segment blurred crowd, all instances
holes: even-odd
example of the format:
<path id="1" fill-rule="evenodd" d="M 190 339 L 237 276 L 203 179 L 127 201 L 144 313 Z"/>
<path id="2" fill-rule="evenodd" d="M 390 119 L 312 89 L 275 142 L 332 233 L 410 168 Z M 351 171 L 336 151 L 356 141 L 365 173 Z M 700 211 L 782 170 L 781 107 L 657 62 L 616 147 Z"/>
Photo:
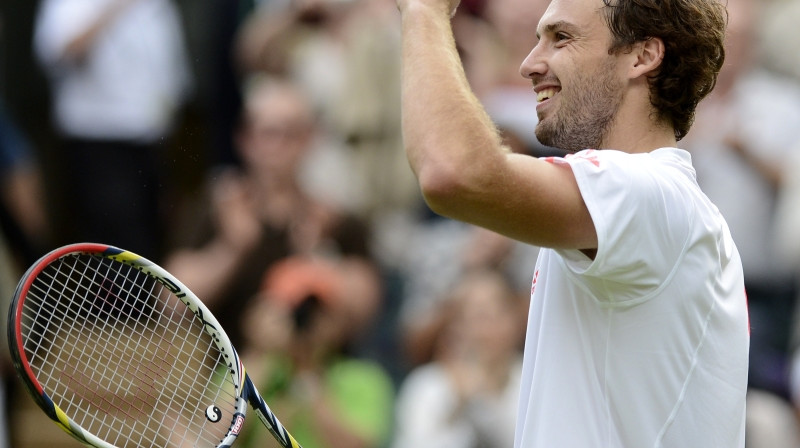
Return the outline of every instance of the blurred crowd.
<path id="1" fill-rule="evenodd" d="M 403 152 L 400 129 L 400 25 L 395 0 L 10 0 L 0 3 L 0 302 L 6 310 L 20 274 L 45 251 L 70 242 L 93 241 L 120 246 L 158 262 L 188 285 L 220 319 L 267 402 L 304 447 L 367 448 L 499 448 L 512 446 L 527 304 L 537 249 L 482 229 L 436 216 L 425 206 Z M 751 321 L 750 393 L 748 399 L 748 448 L 800 447 L 800 232 L 800 64 L 793 55 L 800 38 L 800 3 L 792 0 L 729 0 L 730 22 L 726 62 L 713 95 L 700 105 L 694 128 L 679 145 L 691 152 L 700 184 L 726 217 L 744 262 Z M 536 97 L 517 67 L 535 43 L 535 28 L 548 0 L 463 0 L 453 23 L 468 78 L 512 150 L 534 156 L 559 155 L 559 150 L 541 145 L 534 136 Z M 5 387 L 0 387 L 0 448 L 77 447 L 36 408 L 17 381 L 4 348 L 0 367 Z M 242 447 L 273 446 L 266 430 L 252 421 L 240 441 Z"/>

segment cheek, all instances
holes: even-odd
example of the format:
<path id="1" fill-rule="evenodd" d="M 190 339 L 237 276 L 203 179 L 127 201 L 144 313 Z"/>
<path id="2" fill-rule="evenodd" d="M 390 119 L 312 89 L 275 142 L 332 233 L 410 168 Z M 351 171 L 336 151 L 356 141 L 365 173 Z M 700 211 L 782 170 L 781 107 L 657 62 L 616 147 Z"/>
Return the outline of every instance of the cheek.
<path id="1" fill-rule="evenodd" d="M 245 157 L 249 164 L 256 167 L 260 167 L 272 169 L 283 169 L 290 170 L 300 162 L 305 154 L 305 148 L 293 142 L 282 142 L 281 140 L 267 141 L 262 140 L 256 144 L 249 146 L 245 151 Z"/>

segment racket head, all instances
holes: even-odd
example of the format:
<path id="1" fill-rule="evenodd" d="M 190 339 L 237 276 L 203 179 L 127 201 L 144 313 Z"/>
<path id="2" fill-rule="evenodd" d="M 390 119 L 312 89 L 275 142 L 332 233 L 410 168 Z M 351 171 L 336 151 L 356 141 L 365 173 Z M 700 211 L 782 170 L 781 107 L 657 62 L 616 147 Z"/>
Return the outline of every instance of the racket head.
<path id="1" fill-rule="evenodd" d="M 9 345 L 16 371 L 35 401 L 56 424 L 81 442 L 100 448 L 155 447 L 228 447 L 235 441 L 244 422 L 248 403 L 243 395 L 245 372 L 237 354 L 219 323 L 197 297 L 177 279 L 162 268 L 143 257 L 115 247 L 96 243 L 78 243 L 56 249 L 45 255 L 27 270 L 18 284 L 9 312 Z"/>

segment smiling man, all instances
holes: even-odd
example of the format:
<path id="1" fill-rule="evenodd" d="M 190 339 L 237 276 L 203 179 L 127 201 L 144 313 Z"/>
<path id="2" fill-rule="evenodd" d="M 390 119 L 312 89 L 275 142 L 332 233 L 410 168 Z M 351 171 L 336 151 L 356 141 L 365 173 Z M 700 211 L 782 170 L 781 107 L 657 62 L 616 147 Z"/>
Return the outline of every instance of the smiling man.
<path id="1" fill-rule="evenodd" d="M 691 126 L 697 104 L 712 90 L 724 58 L 723 44 L 727 15 L 724 6 L 715 0 L 552 0 L 531 40 L 537 43 L 521 66 L 521 74 L 532 82 L 539 121 L 535 132 L 542 143 L 572 152 L 569 157 L 540 159 L 512 153 L 503 147 L 496 128 L 469 87 L 455 45 L 449 20 L 459 0 L 397 0 L 403 21 L 403 130 L 407 156 L 432 210 L 544 248 L 534 269 L 516 440 L 516 448 L 743 447 L 749 338 L 747 309 L 741 262 L 725 221 L 697 185 L 689 154 L 675 147 Z"/>

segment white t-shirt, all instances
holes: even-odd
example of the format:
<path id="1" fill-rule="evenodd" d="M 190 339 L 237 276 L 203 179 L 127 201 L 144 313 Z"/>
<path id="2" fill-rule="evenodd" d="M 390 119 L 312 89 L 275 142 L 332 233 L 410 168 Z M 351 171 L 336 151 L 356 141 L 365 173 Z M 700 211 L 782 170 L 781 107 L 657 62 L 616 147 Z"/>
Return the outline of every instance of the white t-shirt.
<path id="1" fill-rule="evenodd" d="M 192 82 L 179 12 L 171 0 L 139 0 L 130 4 L 100 34 L 84 63 L 69 62 L 62 57 L 67 44 L 91 26 L 116 0 L 43 0 L 37 14 L 34 41 L 36 54 L 53 83 L 55 121 L 61 131 L 69 136 L 85 138 L 152 141 L 164 136 L 171 127 L 175 112 L 187 96 Z"/>
<path id="2" fill-rule="evenodd" d="M 550 162 L 570 164 L 594 222 L 598 238 L 598 250 L 594 262 L 576 250 L 542 250 L 534 273 L 515 446 L 519 448 L 630 448 L 665 447 L 688 448 L 743 448 L 749 340 L 749 327 L 741 261 L 724 219 L 697 186 L 689 154 L 681 149 L 665 148 L 646 154 L 630 154 L 609 150 L 586 150 L 564 159 L 551 157 Z"/>

